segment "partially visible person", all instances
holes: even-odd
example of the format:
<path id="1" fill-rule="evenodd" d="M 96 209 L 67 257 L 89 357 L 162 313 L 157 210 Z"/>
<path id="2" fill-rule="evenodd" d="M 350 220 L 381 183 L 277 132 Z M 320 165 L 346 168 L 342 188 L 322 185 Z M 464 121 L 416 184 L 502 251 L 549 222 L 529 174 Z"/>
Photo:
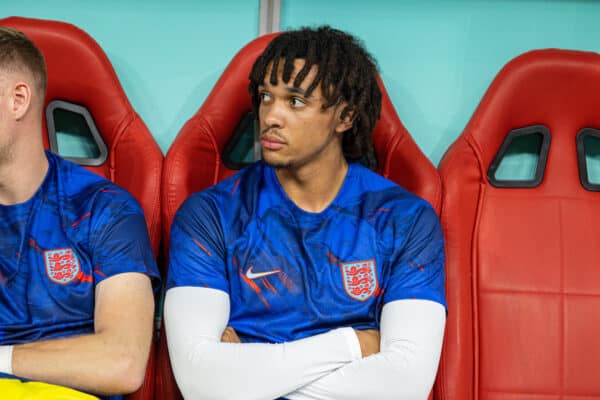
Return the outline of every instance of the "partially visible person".
<path id="1" fill-rule="evenodd" d="M 173 223 L 165 311 L 168 344 L 175 377 L 185 399 L 352 399 L 426 399 L 436 375 L 445 324 L 444 245 L 440 223 L 430 204 L 362 166 L 357 160 L 373 158 L 371 133 L 380 115 L 381 101 L 374 60 L 352 35 L 327 27 L 283 32 L 269 44 L 253 65 L 249 87 L 259 120 L 262 160 L 203 192 L 192 195 L 180 208 Z"/>
<path id="2" fill-rule="evenodd" d="M 101 395 L 118 395 L 135 391 L 143 382 L 151 343 L 154 307 L 152 280 L 157 281 L 158 275 L 142 211 L 132 195 L 108 181 L 43 149 L 42 119 L 47 77 L 43 55 L 25 35 L 12 29 L 0 27 L 0 374 L 62 385 Z"/>

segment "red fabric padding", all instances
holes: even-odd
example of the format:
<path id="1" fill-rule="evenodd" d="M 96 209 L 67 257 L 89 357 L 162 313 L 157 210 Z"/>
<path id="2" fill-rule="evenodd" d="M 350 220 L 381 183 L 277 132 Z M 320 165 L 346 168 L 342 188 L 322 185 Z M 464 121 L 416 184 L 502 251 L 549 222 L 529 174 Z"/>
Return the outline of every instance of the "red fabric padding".
<path id="1" fill-rule="evenodd" d="M 436 399 L 450 400 L 577 399 L 600 397 L 600 383 L 598 379 L 600 323 L 600 246 L 600 193 L 586 191 L 580 183 L 575 136 L 583 127 L 600 128 L 600 55 L 586 52 L 549 49 L 528 52 L 509 62 L 495 78 L 462 134 L 450 147 L 440 163 L 439 169 L 444 188 L 441 215 L 446 237 L 448 318 L 444 349 L 435 389 Z M 551 139 L 546 169 L 541 184 L 534 188 L 498 188 L 491 186 L 485 174 L 509 131 L 531 125 L 544 125 L 550 129 Z"/>
<path id="2" fill-rule="evenodd" d="M 111 64 L 104 52 L 88 34 L 73 25 L 63 22 L 14 17 L 0 19 L 0 25 L 10 27 L 23 32 L 42 51 L 47 65 L 48 77 L 48 86 L 45 105 L 54 100 L 64 100 L 84 106 L 89 110 L 100 133 L 108 148 L 108 159 L 102 166 L 86 168 L 114 182 L 129 191 L 141 205 L 144 212 L 154 252 L 157 256 L 160 244 L 160 185 L 163 158 L 162 153 L 148 129 L 130 104 Z M 152 348 L 143 386 L 135 393 L 126 397 L 131 400 L 149 400 L 153 398 L 154 386 L 154 348 Z M 48 138 L 46 134 L 43 140 L 48 148 Z M 46 129 L 44 116 L 44 133 Z"/>
<path id="3" fill-rule="evenodd" d="M 248 77 L 254 61 L 276 34 L 271 34 L 259 38 L 246 45 L 232 60 L 201 107 L 182 128 L 166 155 L 163 171 L 162 190 L 163 239 L 167 246 L 172 220 L 179 206 L 190 194 L 208 188 L 235 172 L 224 166 L 221 156 L 225 146 L 238 123 L 252 109 L 251 100 L 248 91 Z M 382 115 L 373 133 L 375 151 L 379 167 L 377 172 L 401 185 L 429 201 L 439 211 L 441 200 L 441 183 L 436 169 L 420 150 L 399 119 L 380 79 L 380 86 L 383 92 Z M 157 359 L 157 399 L 181 399 L 172 375 L 163 331 Z"/>

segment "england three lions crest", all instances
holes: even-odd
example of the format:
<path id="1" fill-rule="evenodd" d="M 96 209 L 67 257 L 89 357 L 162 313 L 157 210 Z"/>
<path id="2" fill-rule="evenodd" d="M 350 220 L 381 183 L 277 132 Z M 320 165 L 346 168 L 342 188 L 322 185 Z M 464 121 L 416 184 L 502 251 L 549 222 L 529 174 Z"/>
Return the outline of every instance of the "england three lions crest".
<path id="1" fill-rule="evenodd" d="M 80 271 L 80 264 L 77 257 L 71 248 L 64 248 L 60 249 L 48 250 L 44 252 L 45 266 L 47 275 L 53 282 L 61 284 L 66 284 L 74 280 L 78 275 Z"/>
<path id="2" fill-rule="evenodd" d="M 371 259 L 370 260 L 342 263 L 341 262 L 342 277 L 345 291 L 350 297 L 360 301 L 364 301 L 372 297 L 378 293 L 378 285 L 375 260 Z"/>

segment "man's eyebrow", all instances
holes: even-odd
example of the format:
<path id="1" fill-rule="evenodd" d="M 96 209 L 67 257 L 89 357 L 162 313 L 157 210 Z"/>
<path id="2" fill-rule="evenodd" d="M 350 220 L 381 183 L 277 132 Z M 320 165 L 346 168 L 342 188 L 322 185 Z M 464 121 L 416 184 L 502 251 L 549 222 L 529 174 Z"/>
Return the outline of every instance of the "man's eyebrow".
<path id="1" fill-rule="evenodd" d="M 287 87 L 286 89 L 289 93 L 298 94 L 308 98 L 313 96 L 307 96 L 306 92 L 307 91 L 299 87 L 295 87 L 291 86 L 293 87 Z"/>
<path id="2" fill-rule="evenodd" d="M 300 87 L 288 86 L 285 89 L 288 93 L 293 94 L 298 94 L 303 96 L 304 97 L 308 98 L 312 98 L 313 94 L 311 92 L 311 96 L 307 96 L 307 94 L 306 90 Z M 262 85 L 258 85 L 257 90 L 268 90 L 267 85 L 263 84 Z"/>

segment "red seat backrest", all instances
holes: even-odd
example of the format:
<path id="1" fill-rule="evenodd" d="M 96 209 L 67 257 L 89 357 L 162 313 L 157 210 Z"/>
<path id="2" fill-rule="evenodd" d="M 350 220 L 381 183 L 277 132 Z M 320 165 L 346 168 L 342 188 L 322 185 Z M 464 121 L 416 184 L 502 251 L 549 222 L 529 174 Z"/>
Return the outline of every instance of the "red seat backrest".
<path id="1" fill-rule="evenodd" d="M 271 34 L 256 39 L 245 46 L 232 60 L 201 107 L 182 128 L 165 157 L 162 186 L 163 238 L 167 244 L 173 218 L 181 203 L 191 194 L 212 186 L 235 172 L 224 165 L 222 155 L 226 145 L 239 122 L 252 108 L 251 99 L 248 92 L 248 78 L 252 65 L 268 44 L 278 34 Z M 401 185 L 427 200 L 439 211 L 441 200 L 441 184 L 437 171 L 431 162 L 426 158 L 402 124 L 396 113 L 382 82 L 378 80 L 383 93 L 381 117 L 373 133 L 374 146 L 378 165 L 377 172 Z M 181 399 L 171 373 L 165 339 L 163 334 L 159 346 L 157 373 L 157 399 Z"/>
<path id="2" fill-rule="evenodd" d="M 0 19 L 0 25 L 14 28 L 26 34 L 42 52 L 46 61 L 48 76 L 48 86 L 45 105 L 54 100 L 64 100 L 86 107 L 91 114 L 100 134 L 108 148 L 108 157 L 105 163 L 99 166 L 86 168 L 114 182 L 129 191 L 139 202 L 144 212 L 154 252 L 157 256 L 160 243 L 160 185 L 163 157 L 160 149 L 142 120 L 130 104 L 111 64 L 104 52 L 88 34 L 73 25 L 62 22 L 15 17 Z M 152 399 L 154 389 L 153 368 L 154 353 L 152 350 L 144 384 L 137 392 L 127 397 L 131 400 Z M 48 136 L 44 135 L 44 141 L 48 148 Z M 44 117 L 44 132 L 46 132 L 46 122 Z"/>
<path id="3" fill-rule="evenodd" d="M 580 183 L 575 135 L 583 128 L 600 128 L 600 55 L 594 53 L 549 49 L 528 52 L 509 62 L 497 75 L 461 136 L 450 147 L 439 165 L 444 189 L 442 204 L 442 221 L 446 234 L 448 318 L 445 343 L 435 392 L 437 399 L 450 400 L 580 399 L 600 397 L 599 365 L 600 361 L 600 325 L 595 318 L 600 316 L 600 194 L 586 190 Z M 532 188 L 501 188 L 492 186 L 486 174 L 508 131 L 531 125 L 545 125 L 549 130 L 551 139 L 545 171 L 540 185 Z"/>

